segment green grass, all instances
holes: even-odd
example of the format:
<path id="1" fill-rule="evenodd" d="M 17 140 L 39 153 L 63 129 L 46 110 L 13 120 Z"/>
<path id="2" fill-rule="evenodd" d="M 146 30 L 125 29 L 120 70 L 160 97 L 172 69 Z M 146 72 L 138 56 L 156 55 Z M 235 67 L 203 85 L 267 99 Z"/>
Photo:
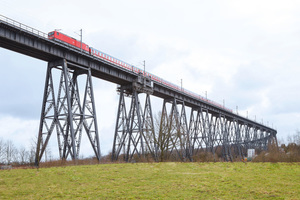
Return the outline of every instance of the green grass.
<path id="1" fill-rule="evenodd" d="M 239 163 L 149 163 L 127 164 L 108 164 L 32 169 L 26 169 L 0 170 L 0 199 L 109 199 L 300 199 L 300 163 Z"/>

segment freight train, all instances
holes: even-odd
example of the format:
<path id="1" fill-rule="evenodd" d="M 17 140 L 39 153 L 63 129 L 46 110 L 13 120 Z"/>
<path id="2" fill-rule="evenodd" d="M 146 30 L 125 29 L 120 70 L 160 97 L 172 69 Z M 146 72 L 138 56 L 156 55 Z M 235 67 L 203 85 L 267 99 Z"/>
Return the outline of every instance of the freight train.
<path id="1" fill-rule="evenodd" d="M 226 110 L 230 112 L 232 112 L 232 110 L 227 108 L 220 104 L 203 97 L 203 96 L 199 95 L 180 87 L 161 78 L 134 66 L 114 57 L 107 54 L 103 52 L 93 48 L 86 44 L 58 31 L 54 30 L 56 31 L 49 32 L 48 35 L 48 39 L 70 45 L 73 47 L 83 51 L 84 52 L 100 59 L 108 62 L 118 66 L 126 70 L 128 70 L 134 73 L 138 74 L 142 73 L 144 76 L 148 76 L 149 77 L 155 82 L 159 83 L 176 90 L 182 92 L 186 94 L 202 101 L 204 101 L 221 108 Z"/>

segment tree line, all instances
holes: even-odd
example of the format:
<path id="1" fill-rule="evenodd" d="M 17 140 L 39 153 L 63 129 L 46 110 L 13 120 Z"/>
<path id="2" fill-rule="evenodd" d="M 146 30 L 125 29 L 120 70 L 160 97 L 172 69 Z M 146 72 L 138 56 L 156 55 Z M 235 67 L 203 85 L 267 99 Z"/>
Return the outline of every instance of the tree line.
<path id="1" fill-rule="evenodd" d="M 269 147 L 268 151 L 264 152 L 260 152 L 256 158 L 252 161 L 261 162 L 300 162 L 300 131 L 296 131 L 296 133 L 287 137 L 288 144 L 284 144 L 283 140 L 278 142 L 279 146 L 275 145 Z M 36 149 L 36 139 L 32 139 L 31 145 L 27 149 L 23 146 L 18 147 L 10 140 L 4 140 L 0 137 L 0 165 L 33 165 L 35 161 Z M 160 122 L 161 114 L 159 114 L 155 120 L 155 128 L 159 130 L 157 139 L 158 149 L 160 153 L 159 156 L 159 161 L 166 161 L 171 159 L 169 153 L 171 145 L 170 146 L 170 141 L 177 138 L 176 132 L 171 134 L 165 134 L 172 131 L 170 130 L 172 126 L 171 120 L 162 125 Z M 53 159 L 51 151 L 49 148 L 46 148 L 44 156 L 44 162 L 50 161 Z M 206 161 L 208 155 L 204 155 Z M 105 158 L 105 156 L 101 158 Z M 211 159 L 208 160 L 212 161 Z"/>
<path id="2" fill-rule="evenodd" d="M 35 148 L 31 145 L 32 146 L 28 149 L 27 149 L 23 146 L 19 147 L 19 148 L 15 146 L 15 144 L 10 140 L 6 140 L 6 141 L 1 138 L 0 139 L 0 164 L 4 164 L 9 165 L 14 164 L 18 164 L 22 165 L 26 164 L 33 163 L 35 158 Z"/>
<path id="3" fill-rule="evenodd" d="M 35 160 L 36 150 L 36 139 L 32 139 L 31 145 L 27 148 L 23 146 L 18 147 L 10 140 L 4 140 L 0 137 L 0 165 L 23 165 L 34 164 Z M 47 157 L 48 161 L 50 156 L 51 159 L 51 152 L 48 147 L 46 154 L 48 154 L 48 159 Z"/>

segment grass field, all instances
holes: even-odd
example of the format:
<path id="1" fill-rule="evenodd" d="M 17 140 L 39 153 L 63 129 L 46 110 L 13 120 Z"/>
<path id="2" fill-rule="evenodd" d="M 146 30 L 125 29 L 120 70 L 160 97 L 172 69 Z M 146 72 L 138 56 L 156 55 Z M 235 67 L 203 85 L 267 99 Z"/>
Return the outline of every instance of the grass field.
<path id="1" fill-rule="evenodd" d="M 239 162 L 235 163 L 222 163 L 148 163 L 126 164 L 107 164 L 31 169 L 0 170 L 0 199 L 114 199 L 300 199 L 300 163 L 243 163 Z"/>

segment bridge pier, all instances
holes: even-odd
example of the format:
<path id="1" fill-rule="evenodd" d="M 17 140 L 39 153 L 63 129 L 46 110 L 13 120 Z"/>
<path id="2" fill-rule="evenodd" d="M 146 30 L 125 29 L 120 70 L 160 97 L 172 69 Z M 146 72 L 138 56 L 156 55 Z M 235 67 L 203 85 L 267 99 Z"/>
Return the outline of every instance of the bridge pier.
<path id="1" fill-rule="evenodd" d="M 176 160 L 185 161 L 189 160 L 190 161 L 192 160 L 191 155 L 190 137 L 189 132 L 186 115 L 185 106 L 184 102 L 174 98 L 169 100 L 164 99 L 162 111 L 159 131 L 157 141 L 160 148 L 160 153 L 165 155 L 160 155 L 161 159 L 168 159 L 172 158 Z M 167 103 L 171 104 L 170 114 L 168 116 L 167 107 Z M 181 110 L 179 113 L 178 105 L 182 104 L 181 105 Z"/>
<path id="2" fill-rule="evenodd" d="M 230 148 L 229 134 L 230 128 L 230 121 L 224 116 L 220 116 L 222 123 L 221 129 L 223 134 L 222 141 L 222 156 L 225 161 L 232 161 L 233 159 Z"/>
<path id="3" fill-rule="evenodd" d="M 131 85 L 122 86 L 118 87 L 118 91 L 120 95 L 115 132 L 113 145 L 112 152 L 112 160 L 118 160 L 120 155 L 122 155 L 124 160 L 127 162 L 134 160 L 135 155 L 137 159 L 144 159 L 148 156 L 152 157 L 157 162 L 157 149 L 156 145 L 152 111 L 150 99 L 150 95 L 153 91 L 152 84 L 150 79 L 141 75 L 140 75 L 135 82 Z M 146 93 L 145 106 L 143 112 L 139 98 L 139 93 Z M 126 95 L 131 97 L 131 101 L 130 106 L 128 114 L 127 112 L 125 98 Z"/>
<path id="4" fill-rule="evenodd" d="M 202 108 L 192 108 L 190 118 L 190 125 L 189 127 L 191 135 L 192 157 L 196 157 L 202 152 L 208 152 L 212 153 L 215 159 L 218 148 L 222 153 L 224 158 L 231 154 L 228 151 L 228 143 L 227 141 L 228 137 L 227 124 L 226 126 L 227 121 L 225 117 L 220 114 L 215 116 L 206 109 Z"/>
<path id="5" fill-rule="evenodd" d="M 100 144 L 98 132 L 96 113 L 93 91 L 91 73 L 90 69 L 69 63 L 65 60 L 58 60 L 60 61 L 49 62 L 47 70 L 42 108 L 41 114 L 39 131 L 38 135 L 35 165 L 38 166 L 47 147 L 47 145 L 52 134 L 56 132 L 60 159 L 67 159 L 70 157 L 74 160 L 78 159 L 80 148 L 82 134 L 83 130 L 87 134 L 97 159 L 100 160 Z M 86 74 L 86 81 L 83 96 L 83 102 L 81 105 L 78 81 L 78 76 Z M 58 90 L 55 94 L 55 87 L 53 79 L 53 69 L 57 69 L 61 71 L 60 80 L 58 84 Z"/>

